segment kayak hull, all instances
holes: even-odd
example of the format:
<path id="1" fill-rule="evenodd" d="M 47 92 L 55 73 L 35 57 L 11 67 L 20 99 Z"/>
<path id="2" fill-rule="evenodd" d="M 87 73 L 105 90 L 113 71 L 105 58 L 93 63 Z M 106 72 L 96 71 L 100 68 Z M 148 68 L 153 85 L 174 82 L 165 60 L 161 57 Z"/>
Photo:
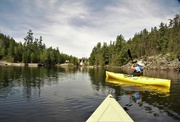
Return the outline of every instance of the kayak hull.
<path id="1" fill-rule="evenodd" d="M 132 119 L 125 111 L 120 105 L 113 97 L 113 96 L 109 94 L 105 99 L 94 112 L 88 119 L 86 122 L 135 122 Z"/>
<path id="2" fill-rule="evenodd" d="M 152 93 L 162 94 L 161 95 L 161 96 L 166 97 L 170 95 L 170 88 L 168 87 L 153 85 L 137 84 L 125 81 L 123 81 L 111 78 L 108 78 L 107 77 L 106 82 L 120 86 L 122 86 L 121 88 L 126 91 L 131 91 L 129 92 L 135 91 L 135 92 L 139 91 L 143 92 L 141 91 L 148 91 Z M 136 87 L 131 87 L 134 86 Z M 128 86 L 130 87 L 127 87 Z"/>
<path id="3" fill-rule="evenodd" d="M 119 80 L 128 82 L 141 84 L 152 85 L 159 86 L 170 87 L 171 83 L 171 80 L 167 79 L 154 78 L 142 76 L 128 76 L 127 74 L 117 73 L 106 71 L 106 78 L 111 78 Z"/>

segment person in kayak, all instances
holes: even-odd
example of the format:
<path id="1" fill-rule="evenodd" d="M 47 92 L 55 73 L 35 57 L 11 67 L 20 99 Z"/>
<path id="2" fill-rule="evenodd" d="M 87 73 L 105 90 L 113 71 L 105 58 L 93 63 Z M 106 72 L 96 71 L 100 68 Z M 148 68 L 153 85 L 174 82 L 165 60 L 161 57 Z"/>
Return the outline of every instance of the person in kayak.
<path id="1" fill-rule="evenodd" d="M 135 63 L 132 64 L 131 69 L 134 70 L 132 75 L 135 76 L 142 76 L 143 74 L 143 69 L 144 63 L 143 65 L 142 61 L 138 61 L 137 64 L 137 66 L 135 66 Z"/>

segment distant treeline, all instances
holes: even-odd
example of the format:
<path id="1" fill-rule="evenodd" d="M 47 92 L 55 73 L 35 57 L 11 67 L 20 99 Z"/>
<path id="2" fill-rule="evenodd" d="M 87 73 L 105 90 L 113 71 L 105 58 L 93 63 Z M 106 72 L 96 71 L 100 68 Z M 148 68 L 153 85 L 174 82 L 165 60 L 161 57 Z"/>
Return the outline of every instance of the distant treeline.
<path id="1" fill-rule="evenodd" d="M 132 54 L 133 59 L 134 58 L 139 58 L 156 55 L 161 54 L 165 54 L 169 53 L 170 54 L 169 59 L 172 60 L 177 59 L 175 58 L 180 58 L 180 15 L 176 15 L 174 19 L 168 19 L 170 20 L 168 25 L 164 23 L 161 22 L 159 26 L 159 30 L 157 27 L 152 27 L 150 32 L 147 31 L 147 29 L 142 30 L 140 33 L 136 33 L 132 39 L 126 40 L 124 39 L 123 35 L 118 35 L 115 41 L 110 41 L 110 42 L 109 46 L 105 41 L 102 45 L 99 41 L 97 44 L 92 50 L 89 60 L 91 65 L 99 65 L 101 66 L 106 65 L 110 65 L 119 66 L 125 64 L 129 61 L 129 58 L 127 54 L 127 50 L 130 49 Z"/>
<path id="2" fill-rule="evenodd" d="M 77 64 L 78 60 L 76 57 L 70 56 L 66 54 L 60 52 L 58 48 L 54 49 L 51 47 L 47 48 L 45 44 L 41 42 L 43 41 L 42 37 L 41 35 L 39 39 L 35 38 L 34 39 L 33 33 L 30 29 L 27 33 L 27 35 L 24 39 L 25 41 L 22 45 L 21 41 L 20 43 L 17 43 L 14 39 L 10 37 L 0 33 L 0 60 L 2 60 L 10 62 L 14 62 L 33 63 L 41 63 L 45 65 L 54 65 L 60 63 L 65 63 L 66 60 L 69 60 L 70 64 L 71 63 Z"/>

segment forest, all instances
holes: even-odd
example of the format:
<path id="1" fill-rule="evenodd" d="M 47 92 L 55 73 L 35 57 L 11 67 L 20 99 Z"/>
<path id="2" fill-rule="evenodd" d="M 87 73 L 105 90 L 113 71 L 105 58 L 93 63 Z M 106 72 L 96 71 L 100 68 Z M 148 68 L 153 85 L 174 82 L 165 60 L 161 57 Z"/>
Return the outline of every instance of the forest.
<path id="1" fill-rule="evenodd" d="M 122 34 L 121 34 L 117 36 L 115 41 L 110 41 L 110 45 L 105 42 L 102 43 L 98 42 L 96 46 L 92 49 L 92 51 L 90 55 L 89 61 L 91 65 L 101 66 L 108 65 L 116 66 L 120 66 L 125 64 L 130 60 L 128 56 L 127 51 L 129 49 L 131 50 L 131 54 L 133 58 L 141 59 L 149 56 L 153 56 L 161 54 L 164 55 L 168 53 L 170 54 L 169 56 L 169 60 L 180 59 L 180 15 L 175 15 L 174 19 L 169 19 L 169 23 L 168 24 L 161 22 L 159 26 L 160 27 L 152 27 L 150 32 L 149 32 L 145 29 L 139 32 L 134 34 L 133 38 L 131 38 L 127 40 L 125 40 Z"/>
<path id="2" fill-rule="evenodd" d="M 46 65 L 53 65 L 58 64 L 65 63 L 66 60 L 69 60 L 70 63 L 76 64 L 78 63 L 78 59 L 77 58 L 70 55 L 70 56 L 66 54 L 60 52 L 58 48 L 55 49 L 51 47 L 47 48 L 45 44 L 43 42 L 42 36 L 39 37 L 39 40 L 38 38 L 34 38 L 32 30 L 27 31 L 27 35 L 24 39 L 24 43 L 21 42 L 17 43 L 14 39 L 9 36 L 3 35 L 5 34 L 0 33 L 0 60 L 7 61 L 7 62 L 16 63 L 20 62 L 25 63 L 40 63 Z"/>

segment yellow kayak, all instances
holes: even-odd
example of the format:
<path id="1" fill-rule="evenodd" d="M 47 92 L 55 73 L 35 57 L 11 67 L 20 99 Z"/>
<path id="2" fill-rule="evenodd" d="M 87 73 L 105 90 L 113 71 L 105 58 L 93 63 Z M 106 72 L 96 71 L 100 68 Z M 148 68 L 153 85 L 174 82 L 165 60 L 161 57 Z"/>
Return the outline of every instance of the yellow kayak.
<path id="1" fill-rule="evenodd" d="M 109 94 L 105 99 L 94 112 L 88 119 L 86 122 L 134 122 L 131 118 L 119 104 L 113 97 L 113 96 Z"/>
<path id="2" fill-rule="evenodd" d="M 141 84 L 137 84 L 130 82 L 123 81 L 111 78 L 106 78 L 106 82 L 118 85 L 118 86 L 122 86 L 122 90 L 123 89 L 127 91 L 147 91 L 157 93 L 163 95 L 163 97 L 169 96 L 170 95 L 170 91 L 169 87 L 162 86 L 150 85 Z M 134 87 L 125 87 L 127 86 L 136 86 Z"/>
<path id="3" fill-rule="evenodd" d="M 154 78 L 142 76 L 130 76 L 126 74 L 118 73 L 117 73 L 106 71 L 106 78 L 111 78 L 123 81 L 135 83 L 142 84 L 150 85 L 161 86 L 170 87 L 171 83 L 171 80 L 167 79 Z"/>

